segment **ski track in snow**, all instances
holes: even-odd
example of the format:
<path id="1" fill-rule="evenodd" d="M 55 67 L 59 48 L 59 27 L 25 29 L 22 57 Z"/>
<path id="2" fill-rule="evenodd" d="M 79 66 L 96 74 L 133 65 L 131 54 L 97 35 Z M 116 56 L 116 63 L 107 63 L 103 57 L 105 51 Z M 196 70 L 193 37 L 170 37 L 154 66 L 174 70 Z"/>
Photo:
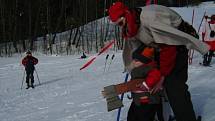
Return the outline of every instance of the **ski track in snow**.
<path id="1" fill-rule="evenodd" d="M 85 70 L 79 72 L 79 69 L 86 60 L 75 59 L 71 56 L 65 57 L 50 57 L 38 57 L 41 62 L 36 68 L 42 85 L 38 85 L 37 78 L 35 74 L 35 82 L 36 86 L 35 89 L 20 89 L 21 85 L 23 71 L 22 67 L 17 64 L 19 60 L 15 58 L 13 63 L 0 66 L 0 73 L 2 74 L 0 82 L 0 117 L 2 121 L 39 121 L 37 120 L 46 121 L 107 121 L 116 119 L 117 110 L 112 112 L 106 112 L 106 104 L 105 100 L 100 93 L 103 87 L 111 84 L 115 84 L 124 80 L 125 74 L 122 73 L 123 69 L 121 57 L 121 52 L 116 53 L 116 57 L 113 61 L 110 70 L 105 72 L 104 71 L 105 54 L 97 58 L 96 61 Z M 193 64 L 189 66 L 189 79 L 188 83 L 191 91 L 195 109 L 197 113 L 210 120 L 214 120 L 214 108 L 210 106 L 214 103 L 212 103 L 215 99 L 214 90 L 214 81 L 213 77 L 214 67 L 204 67 L 198 64 L 200 55 L 196 54 L 194 59 Z M 127 111 L 129 107 L 130 102 L 131 101 L 124 97 L 124 108 L 122 108 L 121 121 L 126 120 Z M 7 70 L 7 74 L 3 75 L 2 73 L 6 73 L 5 70 Z M 214 60 L 211 64 L 215 64 Z M 25 87 L 25 82 L 23 86 Z M 108 64 L 106 68 L 108 68 Z"/>
<path id="2" fill-rule="evenodd" d="M 94 63 L 82 71 L 78 69 L 89 59 L 76 59 L 80 56 L 38 56 L 39 63 L 36 67 L 39 77 L 41 85 L 38 85 L 38 79 L 35 72 L 34 74 L 36 89 L 25 89 L 26 85 L 24 81 L 22 91 L 21 86 L 24 68 L 20 64 L 21 57 L 1 58 L 0 61 L 0 121 L 112 121 L 116 120 L 117 114 L 117 110 L 111 112 L 107 112 L 106 102 L 104 98 L 102 97 L 101 92 L 104 86 L 119 83 L 124 81 L 125 75 L 123 72 L 123 67 L 122 62 L 121 51 L 114 54 L 116 55 L 110 66 L 111 59 L 108 60 L 105 71 L 104 70 L 104 66 L 106 54 L 97 57 Z M 215 121 L 215 108 L 214 104 L 215 100 L 215 87 L 214 89 L 215 81 L 214 77 L 215 67 L 215 60 L 212 61 L 212 67 L 204 67 L 198 64 L 198 63 L 202 61 L 201 55 L 195 52 L 194 57 L 193 64 L 189 66 L 189 78 L 188 82 L 192 96 L 192 98 L 197 115 L 202 115 L 203 121 Z M 195 7 L 196 11 L 195 19 L 201 18 L 205 10 L 206 10 L 210 13 L 214 12 L 214 6 L 206 7 L 207 4 L 199 7 Z M 189 8 L 184 7 L 175 9 L 190 23 L 193 8 L 189 7 Z M 125 93 L 124 104 L 121 114 L 121 121 L 125 121 L 130 102 L 127 98 Z M 194 26 L 197 28 L 201 21 L 195 20 Z M 168 116 L 169 111 L 168 104 L 164 104 L 168 113 L 164 114 Z"/>
<path id="3" fill-rule="evenodd" d="M 96 72 L 93 68 L 100 65 L 103 65 L 103 58 L 98 57 L 94 64 L 98 65 L 92 65 L 90 68 L 80 72 L 79 69 L 86 60 L 74 59 L 76 58 L 69 56 L 71 57 L 39 57 L 39 63 L 36 67 L 41 83 L 41 85 L 38 84 L 36 73 L 34 74 L 36 89 L 20 89 L 23 76 L 23 68 L 18 62 L 20 62 L 20 58 L 14 58 L 13 62 L 6 63 L 7 60 L 0 60 L 0 63 L 4 63 L 4 65 L 0 65 L 0 71 L 1 77 L 0 84 L 0 117 L 1 121 L 39 121 L 37 120 L 46 121 L 64 121 L 68 120 L 77 121 L 86 121 L 93 120 L 101 115 L 105 115 L 107 114 L 105 101 L 101 96 L 100 92 L 104 86 L 111 83 L 114 78 L 106 79 L 108 75 L 109 76 L 114 72 L 118 72 L 118 75 L 121 75 L 122 70 L 110 68 L 111 73 L 106 71 L 104 77 L 104 72 L 99 70 L 104 70 L 104 66 L 100 66 Z M 108 114 L 107 116 L 103 116 L 95 119 L 98 120 L 103 121 L 109 118 L 111 114 Z M 119 81 L 124 80 L 121 78 L 119 79 L 114 79 Z M 117 64 L 121 64 L 120 60 Z M 105 85 L 104 81 L 108 82 Z M 23 87 L 26 87 L 25 82 Z"/>

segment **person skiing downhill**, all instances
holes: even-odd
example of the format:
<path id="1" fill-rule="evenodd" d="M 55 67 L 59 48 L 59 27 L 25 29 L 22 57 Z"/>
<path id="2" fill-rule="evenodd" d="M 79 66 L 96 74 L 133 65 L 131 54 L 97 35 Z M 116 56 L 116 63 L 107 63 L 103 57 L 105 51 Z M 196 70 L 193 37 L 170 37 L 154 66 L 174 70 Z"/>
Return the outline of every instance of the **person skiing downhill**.
<path id="1" fill-rule="evenodd" d="M 33 76 L 35 68 L 34 64 L 35 66 L 38 62 L 38 59 L 32 56 L 32 54 L 29 50 L 28 52 L 27 50 L 26 55 L 22 60 L 22 64 L 24 65 L 26 73 L 26 81 L 27 85 L 26 89 L 30 88 L 30 87 L 34 88 L 34 74 Z M 28 80 L 31 79 L 31 81 Z"/>
<path id="2" fill-rule="evenodd" d="M 188 90 L 188 85 L 186 84 L 188 77 L 188 49 L 192 49 L 196 50 L 202 54 L 206 54 L 210 50 L 215 50 L 215 42 L 208 43 L 204 43 L 192 36 L 192 32 L 186 30 L 191 27 L 186 23 L 178 13 L 167 7 L 159 5 L 150 5 L 146 6 L 139 10 L 130 9 L 121 2 L 116 2 L 108 9 L 109 17 L 111 21 L 115 24 L 120 26 L 122 30 L 122 34 L 125 39 L 124 43 L 123 54 L 123 59 L 125 68 L 128 72 L 132 72 L 134 68 L 132 65 L 133 60 L 132 55 L 135 50 L 143 44 L 147 46 L 156 46 L 159 51 L 159 70 L 161 74 L 161 78 L 164 81 L 159 81 L 150 91 L 153 93 L 158 92 L 163 85 L 165 88 L 170 105 L 173 111 L 177 121 L 197 121 L 193 107 L 190 94 Z M 140 121 L 142 120 L 129 120 L 129 114 L 126 120 L 131 121 Z M 141 85 L 145 87 L 149 85 Z"/>

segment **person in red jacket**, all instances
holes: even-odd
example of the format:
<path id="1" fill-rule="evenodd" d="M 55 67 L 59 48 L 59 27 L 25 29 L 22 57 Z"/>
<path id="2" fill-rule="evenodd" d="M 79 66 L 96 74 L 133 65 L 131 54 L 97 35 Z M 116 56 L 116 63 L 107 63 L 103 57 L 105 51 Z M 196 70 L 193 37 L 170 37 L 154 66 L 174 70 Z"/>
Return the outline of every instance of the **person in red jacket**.
<path id="1" fill-rule="evenodd" d="M 26 76 L 26 81 L 27 85 L 26 89 L 30 88 L 30 87 L 34 88 L 34 84 L 33 86 L 34 82 L 34 74 L 33 76 L 35 68 L 34 64 L 35 66 L 38 62 L 38 59 L 32 56 L 32 53 L 29 51 L 27 51 L 26 54 L 27 54 L 26 57 L 25 56 L 22 60 L 22 64 L 25 66 Z M 29 79 L 31 79 L 31 82 L 29 82 Z"/>
<path id="2" fill-rule="evenodd" d="M 167 7 L 159 5 L 149 5 L 144 7 L 140 9 L 130 9 L 125 5 L 121 2 L 116 2 L 108 9 L 109 17 L 112 22 L 117 25 L 121 27 L 123 37 L 125 38 L 125 42 L 123 50 L 123 59 L 125 67 L 125 70 L 131 73 L 134 68 L 135 67 L 131 66 L 133 62 L 132 55 L 135 49 L 139 47 L 143 44 L 147 46 L 153 45 L 157 47 L 159 51 L 158 58 L 159 70 L 161 74 L 161 79 L 164 81 L 158 81 L 150 90 L 151 93 L 156 93 L 164 85 L 170 105 L 173 111 L 177 121 L 197 121 L 195 113 L 193 107 L 190 94 L 188 90 L 188 85 L 186 84 L 188 77 L 188 49 L 192 49 L 196 50 L 202 54 L 206 54 L 210 50 L 215 50 L 215 42 L 209 43 L 205 43 L 197 39 L 193 36 L 191 31 L 187 31 L 187 28 L 192 27 L 184 21 L 180 15 L 173 10 Z M 142 119 L 134 120 L 128 117 L 126 121 L 142 121 Z M 146 85 L 141 85 L 144 87 L 148 87 L 147 82 Z"/>
<path id="3" fill-rule="evenodd" d="M 202 40 L 205 42 L 210 44 L 212 41 L 212 44 L 215 40 L 215 15 L 211 15 L 211 17 L 205 16 L 206 21 L 208 26 L 205 26 L 204 30 L 205 29 L 203 33 L 202 31 Z M 213 56 L 214 58 L 214 52 L 215 51 L 211 50 L 206 54 L 205 54 L 203 58 L 203 63 L 201 63 L 205 66 L 210 66 L 212 59 Z M 207 21 L 208 20 L 210 21 Z M 209 28 L 206 28 L 207 27 Z"/>
<path id="4" fill-rule="evenodd" d="M 133 100 L 129 109 L 127 119 L 129 121 L 153 121 L 157 112 L 158 121 L 164 121 L 162 110 L 162 104 L 161 97 L 160 93 L 156 92 L 157 93 L 152 93 L 150 92 L 153 88 L 159 81 L 163 81 L 161 78 L 161 74 L 159 70 L 159 66 L 157 60 L 157 54 L 156 56 L 157 51 L 156 48 L 146 46 L 143 44 L 135 50 L 132 54 L 132 63 L 131 65 L 133 69 L 130 71 L 131 78 L 128 82 L 104 87 L 103 96 L 107 99 L 107 103 L 108 111 L 111 111 L 118 108 L 123 106 L 121 100 L 120 102 L 118 98 L 117 100 L 118 95 L 127 92 L 131 92 L 131 93 Z"/>
<path id="5" fill-rule="evenodd" d="M 164 121 L 162 103 L 161 94 L 162 92 L 151 93 L 152 88 L 158 83 L 162 83 L 159 81 L 163 81 L 161 74 L 159 70 L 159 66 L 157 51 L 155 47 L 150 47 L 146 46 L 143 44 L 135 50 L 132 54 L 132 64 L 134 67 L 131 71 L 131 80 L 138 79 L 142 79 L 144 80 L 141 85 L 136 85 L 139 86 L 136 90 L 131 91 L 131 93 L 133 100 L 130 107 L 128 112 L 127 121 L 153 121 L 155 117 L 155 116 L 157 112 L 157 115 L 158 121 Z"/>

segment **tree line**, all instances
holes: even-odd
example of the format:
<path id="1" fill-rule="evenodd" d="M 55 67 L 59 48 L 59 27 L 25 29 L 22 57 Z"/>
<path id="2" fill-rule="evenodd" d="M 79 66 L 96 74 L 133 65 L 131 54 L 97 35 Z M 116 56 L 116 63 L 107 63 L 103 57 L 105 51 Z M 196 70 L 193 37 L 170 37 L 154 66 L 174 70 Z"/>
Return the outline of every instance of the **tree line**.
<path id="1" fill-rule="evenodd" d="M 52 55 L 52 45 L 56 43 L 57 33 L 65 31 L 70 31 L 68 35 L 67 46 L 69 48 L 72 46 L 83 48 L 82 46 L 86 46 L 86 44 L 91 42 L 92 37 L 85 37 L 86 28 L 83 27 L 83 25 L 108 15 L 107 14 L 106 9 L 114 2 L 119 0 L 0 0 L 0 43 L 4 53 L 8 53 L 9 49 L 13 48 L 15 52 L 30 50 L 35 50 L 35 41 L 37 41 L 38 37 L 43 37 L 44 42 L 47 47 L 43 47 L 48 49 Z M 103 22 L 97 23 L 91 23 L 94 30 L 95 28 L 101 31 L 96 36 L 96 42 L 92 42 L 92 46 L 96 46 L 96 50 L 103 46 L 106 40 L 107 40 L 109 25 L 105 24 L 109 21 L 105 20 Z M 158 0 L 158 4 L 169 6 L 184 6 L 192 3 L 199 3 L 199 0 L 162 0 Z M 121 0 L 130 7 L 137 7 L 145 5 L 145 0 Z M 9 45 L 4 43 L 8 42 L 12 43 Z M 113 31 L 119 31 L 117 28 Z M 120 36 L 115 34 L 114 37 Z M 97 28 L 101 26 L 101 24 L 103 28 Z M 118 43 L 122 46 L 121 42 Z M 97 34 L 97 30 L 95 34 Z"/>

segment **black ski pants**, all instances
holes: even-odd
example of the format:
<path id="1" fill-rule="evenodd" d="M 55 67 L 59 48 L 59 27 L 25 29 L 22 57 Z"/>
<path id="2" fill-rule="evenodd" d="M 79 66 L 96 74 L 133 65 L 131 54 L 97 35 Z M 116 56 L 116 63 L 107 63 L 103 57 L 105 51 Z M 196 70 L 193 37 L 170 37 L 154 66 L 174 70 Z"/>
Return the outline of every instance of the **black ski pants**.
<path id="1" fill-rule="evenodd" d="M 29 79 L 31 79 L 31 85 L 33 85 L 34 81 L 34 70 L 26 70 L 26 82 L 28 86 L 29 84 Z"/>
<path id="2" fill-rule="evenodd" d="M 164 82 L 164 86 L 166 90 L 167 96 L 171 107 L 174 113 L 175 117 L 177 121 L 196 121 L 196 116 L 193 107 L 190 94 L 188 90 L 188 85 L 186 84 L 188 77 L 188 54 L 188 50 L 181 48 L 177 48 L 177 53 L 175 66 L 172 72 L 166 78 Z"/>
<path id="3" fill-rule="evenodd" d="M 167 83 L 165 87 L 166 89 L 167 94 L 169 101 L 170 104 L 175 116 L 177 121 L 196 121 L 196 117 L 195 114 L 191 100 L 191 98 L 190 94 L 188 90 L 188 86 L 185 83 L 181 82 L 178 79 L 178 82 L 173 80 L 172 81 L 172 82 Z"/>
<path id="4" fill-rule="evenodd" d="M 155 117 L 155 114 L 159 112 L 159 113 L 162 112 L 162 104 L 145 104 L 137 105 L 133 102 L 132 102 L 128 112 L 127 119 L 127 121 L 154 121 Z M 158 119 L 161 119 L 158 121 L 164 121 L 163 118 L 162 114 L 156 114 L 158 115 Z"/>

